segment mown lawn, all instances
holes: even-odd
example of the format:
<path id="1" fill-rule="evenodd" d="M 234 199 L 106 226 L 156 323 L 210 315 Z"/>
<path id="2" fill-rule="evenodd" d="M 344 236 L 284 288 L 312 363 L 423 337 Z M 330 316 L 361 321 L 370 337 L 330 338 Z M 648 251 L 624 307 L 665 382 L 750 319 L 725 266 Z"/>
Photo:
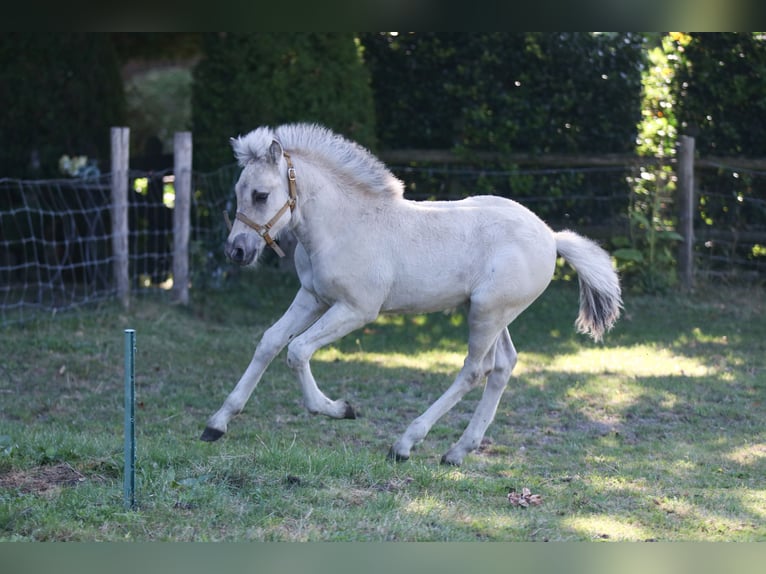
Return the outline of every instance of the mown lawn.
<path id="1" fill-rule="evenodd" d="M 270 368 L 244 412 L 231 423 L 228 434 L 217 443 L 201 443 L 197 437 L 247 365 L 258 337 L 286 308 L 297 287 L 292 276 L 262 268 L 225 291 L 194 293 L 191 307 L 172 306 L 159 296 L 137 296 L 129 313 L 111 304 L 0 329 L 0 540 L 69 540 L 464 541 L 619 540 L 766 541 L 766 327 L 763 288 L 722 288 L 688 296 L 625 296 L 625 315 L 601 346 L 573 332 L 577 305 L 576 282 L 557 281 L 510 329 L 521 358 L 482 448 L 457 468 L 441 466 L 438 460 L 463 429 L 481 393 L 475 390 L 434 428 L 407 463 L 388 461 L 387 449 L 410 422 L 444 390 L 462 363 L 467 329 L 461 309 L 449 314 L 386 317 L 316 354 L 313 372 L 328 397 L 349 399 L 361 418 L 343 422 L 309 415 L 302 407 L 299 389 L 280 356 Z M 137 330 L 137 511 L 125 511 L 122 505 L 123 329 Z M 508 492 L 525 488 L 542 497 L 542 504 L 525 508 L 509 505 Z"/>

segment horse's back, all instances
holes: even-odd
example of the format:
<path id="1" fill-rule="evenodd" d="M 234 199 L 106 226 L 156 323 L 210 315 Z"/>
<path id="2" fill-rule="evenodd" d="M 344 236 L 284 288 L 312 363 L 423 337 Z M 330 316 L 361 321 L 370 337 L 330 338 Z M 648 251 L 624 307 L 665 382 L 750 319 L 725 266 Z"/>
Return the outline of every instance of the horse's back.
<path id="1" fill-rule="evenodd" d="M 417 216 L 419 229 L 425 234 L 430 227 L 437 233 L 445 232 L 444 246 L 457 242 L 463 247 L 473 251 L 472 257 L 477 260 L 485 259 L 479 253 L 485 253 L 487 257 L 492 257 L 495 253 L 509 250 L 530 252 L 544 251 L 550 254 L 555 247 L 555 241 L 552 230 L 533 212 L 519 203 L 507 198 L 486 195 L 469 197 L 462 200 L 434 202 L 411 202 L 419 212 Z"/>
<path id="2" fill-rule="evenodd" d="M 532 212 L 512 200 L 493 196 L 477 196 L 455 201 L 429 202 L 403 202 L 397 221 L 395 233 L 390 234 L 389 248 L 376 251 L 376 266 L 381 267 L 381 258 L 388 259 L 391 271 L 391 287 L 383 307 L 387 311 L 434 310 L 453 306 L 480 297 L 494 297 L 524 301 L 534 298 L 546 287 L 552 276 L 556 257 L 555 237 L 549 227 Z"/>

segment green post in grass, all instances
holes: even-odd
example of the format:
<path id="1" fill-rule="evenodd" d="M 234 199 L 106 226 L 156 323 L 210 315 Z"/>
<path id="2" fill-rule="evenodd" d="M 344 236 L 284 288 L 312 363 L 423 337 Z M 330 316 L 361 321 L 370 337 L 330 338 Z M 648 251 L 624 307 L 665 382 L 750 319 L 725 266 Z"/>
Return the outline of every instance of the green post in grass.
<path id="1" fill-rule="evenodd" d="M 124 441 L 124 505 L 126 510 L 135 509 L 135 368 L 136 334 L 134 329 L 126 329 L 124 333 L 125 355 L 125 378 Z"/>

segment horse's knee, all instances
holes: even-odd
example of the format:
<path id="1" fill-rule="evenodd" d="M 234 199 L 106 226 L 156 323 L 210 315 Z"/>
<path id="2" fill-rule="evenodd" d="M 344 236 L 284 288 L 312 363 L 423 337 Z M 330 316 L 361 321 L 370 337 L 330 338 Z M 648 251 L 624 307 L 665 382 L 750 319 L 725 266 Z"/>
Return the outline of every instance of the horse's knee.
<path id="1" fill-rule="evenodd" d="M 507 381 L 509 378 L 515 366 L 516 362 L 515 358 L 511 361 L 498 361 L 493 369 L 492 374 L 496 374 L 495 378 L 499 378 Z"/>

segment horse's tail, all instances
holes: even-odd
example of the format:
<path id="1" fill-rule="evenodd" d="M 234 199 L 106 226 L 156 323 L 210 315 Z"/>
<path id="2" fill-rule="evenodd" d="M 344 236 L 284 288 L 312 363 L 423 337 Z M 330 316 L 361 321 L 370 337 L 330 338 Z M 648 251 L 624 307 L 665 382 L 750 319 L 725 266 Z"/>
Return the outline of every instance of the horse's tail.
<path id="1" fill-rule="evenodd" d="M 596 341 L 600 341 L 604 333 L 610 330 L 619 316 L 622 305 L 620 283 L 609 254 L 596 243 L 571 231 L 563 231 L 555 233 L 557 251 L 578 273 L 580 288 L 580 312 L 575 324 L 578 331 L 589 335 Z"/>

